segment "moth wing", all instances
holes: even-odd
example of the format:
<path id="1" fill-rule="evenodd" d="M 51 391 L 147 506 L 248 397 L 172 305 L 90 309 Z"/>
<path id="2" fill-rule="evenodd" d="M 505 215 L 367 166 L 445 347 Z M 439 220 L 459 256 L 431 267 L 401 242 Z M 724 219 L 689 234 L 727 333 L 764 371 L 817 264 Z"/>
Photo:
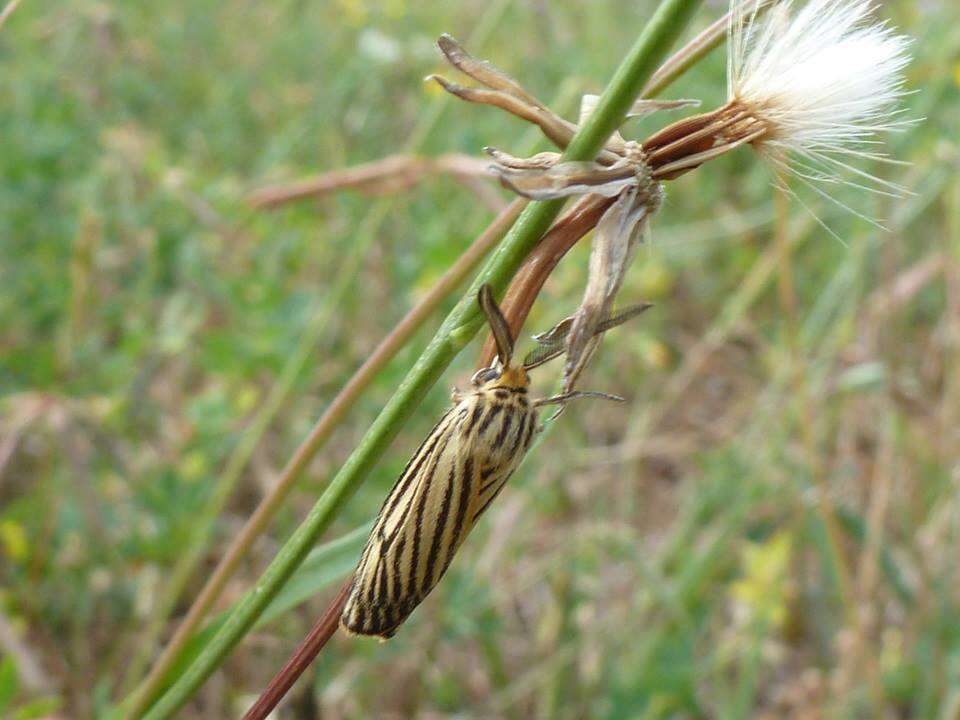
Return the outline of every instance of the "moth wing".
<path id="1" fill-rule="evenodd" d="M 439 581 L 471 529 L 502 489 L 531 444 L 536 427 L 536 411 L 525 404 L 519 406 L 471 394 L 452 409 L 425 440 L 385 501 L 360 561 L 342 617 L 342 625 L 350 632 L 389 638 Z"/>
<path id="2" fill-rule="evenodd" d="M 478 475 L 471 454 L 469 428 L 471 420 L 475 423 L 481 409 L 475 401 L 467 400 L 457 405 L 440 421 L 415 454 L 386 499 L 363 552 L 341 619 L 344 629 L 357 634 L 390 637 L 437 583 L 472 524 L 471 505 L 477 504 L 474 496 Z"/>

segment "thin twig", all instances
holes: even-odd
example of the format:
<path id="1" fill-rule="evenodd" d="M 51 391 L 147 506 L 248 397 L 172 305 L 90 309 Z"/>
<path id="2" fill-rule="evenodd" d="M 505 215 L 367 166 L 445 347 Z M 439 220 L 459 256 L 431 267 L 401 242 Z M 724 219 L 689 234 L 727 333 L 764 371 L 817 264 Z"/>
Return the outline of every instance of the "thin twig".
<path id="1" fill-rule="evenodd" d="M 260 188 L 249 195 L 247 201 L 253 208 L 262 210 L 275 209 L 296 201 L 318 197 L 347 189 L 353 189 L 373 193 L 395 192 L 398 188 L 405 189 L 415 184 L 428 174 L 446 173 L 458 178 L 492 177 L 487 160 L 464 154 L 452 153 L 433 158 L 407 154 L 394 155 L 370 162 L 324 173 L 312 178 Z"/>

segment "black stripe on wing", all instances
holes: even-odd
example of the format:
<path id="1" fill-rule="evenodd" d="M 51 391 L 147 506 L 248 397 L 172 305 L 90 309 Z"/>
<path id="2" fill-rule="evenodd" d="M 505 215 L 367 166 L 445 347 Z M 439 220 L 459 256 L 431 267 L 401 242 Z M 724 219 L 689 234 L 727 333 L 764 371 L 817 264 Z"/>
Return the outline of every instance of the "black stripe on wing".
<path id="1" fill-rule="evenodd" d="M 465 425 L 480 418 L 483 408 L 474 408 L 472 404 L 483 405 L 482 398 L 474 396 L 470 403 L 459 403 L 441 419 L 416 452 L 384 502 L 355 574 L 354 585 L 342 613 L 341 622 L 348 631 L 360 634 L 390 637 L 437 581 L 417 583 L 422 552 L 428 551 L 428 567 L 436 566 L 437 557 L 446 557 L 447 553 L 442 543 L 448 517 L 443 520 L 425 518 L 433 492 L 452 493 L 458 479 L 456 457 Z M 433 575 L 432 568 L 425 575 Z"/>

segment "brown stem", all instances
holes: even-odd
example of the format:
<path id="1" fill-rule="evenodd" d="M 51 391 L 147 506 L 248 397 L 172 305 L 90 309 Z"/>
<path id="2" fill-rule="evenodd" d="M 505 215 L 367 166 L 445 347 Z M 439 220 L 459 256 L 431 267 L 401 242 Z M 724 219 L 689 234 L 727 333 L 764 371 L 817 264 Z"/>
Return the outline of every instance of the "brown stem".
<path id="1" fill-rule="evenodd" d="M 264 720 L 315 658 L 336 631 L 342 609 L 347 599 L 352 583 L 352 576 L 341 588 L 337 595 L 282 669 L 275 675 L 254 705 L 243 715 L 243 720 Z"/>
<path id="2" fill-rule="evenodd" d="M 290 183 L 267 186 L 254 191 L 248 196 L 247 201 L 253 208 L 263 210 L 274 209 L 295 201 L 318 197 L 346 189 L 353 189 L 381 194 L 407 188 L 419 181 L 424 175 L 436 173 L 448 173 L 457 178 L 482 177 L 491 177 L 486 160 L 463 154 L 451 153 L 435 157 L 428 157 L 406 154 L 394 155 L 366 163 L 323 173 L 319 175 Z"/>
<path id="3" fill-rule="evenodd" d="M 555 223 L 528 257 L 510 285 L 500 305 L 514 336 L 518 334 L 535 300 L 547 279 L 566 252 L 594 227 L 607 209 L 616 199 L 593 195 L 587 195 L 580 199 Z M 486 367 L 492 363 L 496 350 L 492 338 L 488 338 L 481 351 L 478 367 Z"/>

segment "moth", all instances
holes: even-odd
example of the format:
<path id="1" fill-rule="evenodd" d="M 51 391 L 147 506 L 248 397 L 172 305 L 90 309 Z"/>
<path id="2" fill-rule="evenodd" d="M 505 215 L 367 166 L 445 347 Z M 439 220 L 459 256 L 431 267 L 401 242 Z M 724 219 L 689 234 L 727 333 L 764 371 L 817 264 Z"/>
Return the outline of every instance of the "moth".
<path id="1" fill-rule="evenodd" d="M 548 405 L 563 405 L 574 398 L 591 396 L 619 400 L 615 396 L 592 392 L 571 392 L 535 400 L 528 398 L 529 370 L 563 354 L 569 318 L 548 333 L 536 337 L 540 344 L 518 365 L 512 365 L 514 339 L 488 285 L 483 285 L 478 294 L 478 302 L 487 319 L 497 347 L 497 357 L 492 366 L 477 371 L 467 392 L 453 391 L 452 407 L 445 413 L 414 454 L 383 503 L 357 567 L 341 617 L 341 624 L 348 633 L 389 638 L 439 582 L 465 538 L 508 481 L 540 430 L 538 408 Z M 650 307 L 645 304 L 628 307 L 598 324 L 597 335 Z"/>

